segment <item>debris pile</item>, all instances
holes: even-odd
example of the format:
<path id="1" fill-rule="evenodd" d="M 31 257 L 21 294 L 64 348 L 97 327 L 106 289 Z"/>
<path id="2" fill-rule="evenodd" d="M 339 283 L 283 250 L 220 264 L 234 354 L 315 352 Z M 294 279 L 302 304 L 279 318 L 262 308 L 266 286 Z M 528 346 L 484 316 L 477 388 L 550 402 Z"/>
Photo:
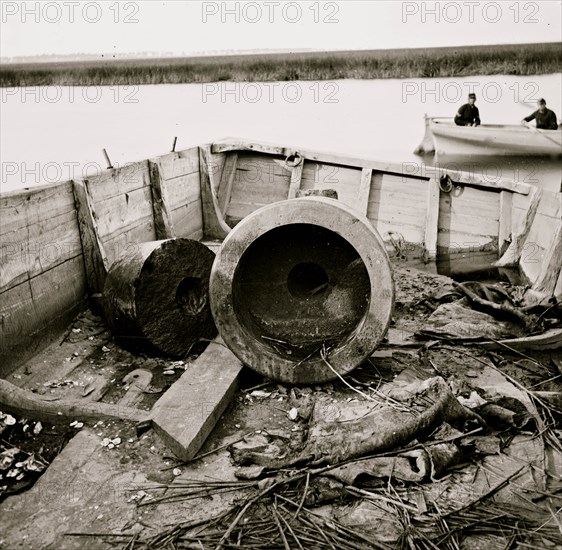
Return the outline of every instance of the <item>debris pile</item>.
<path id="1" fill-rule="evenodd" d="M 190 481 L 188 463 L 174 482 L 146 488 L 132 501 L 143 510 L 195 500 L 210 504 L 203 519 L 189 519 L 156 529 L 97 535 L 121 548 L 246 548 L 353 548 L 357 549 L 560 548 L 562 493 L 562 406 L 545 394 L 560 393 L 560 353 L 526 354 L 515 350 L 489 351 L 472 342 L 467 347 L 451 341 L 421 341 L 416 349 L 396 347 L 381 352 L 345 378 L 329 384 L 297 388 L 266 381 L 241 393 L 233 412 L 239 432 L 249 432 L 227 447 L 238 479 Z M 235 492 L 233 503 L 215 509 L 214 497 Z M 224 453 L 224 446 L 216 445 L 215 452 Z"/>
<path id="2" fill-rule="evenodd" d="M 38 452 L 28 452 L 10 442 L 16 435 L 25 440 L 38 435 L 44 430 L 41 422 L 28 422 L 24 420 L 18 421 L 14 416 L 0 412 L 0 500 L 7 495 L 19 492 L 31 486 L 48 465 L 48 461 Z"/>

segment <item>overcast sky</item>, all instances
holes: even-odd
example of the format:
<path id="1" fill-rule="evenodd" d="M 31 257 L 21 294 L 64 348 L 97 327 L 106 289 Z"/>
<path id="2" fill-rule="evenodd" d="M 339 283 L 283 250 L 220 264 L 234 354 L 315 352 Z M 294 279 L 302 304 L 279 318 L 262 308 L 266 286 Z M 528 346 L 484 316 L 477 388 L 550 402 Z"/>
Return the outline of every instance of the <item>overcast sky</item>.
<path id="1" fill-rule="evenodd" d="M 2 1 L 1 57 L 8 58 L 19 56 L 85 54 L 122 54 L 146 52 L 178 55 L 210 52 L 289 49 L 301 50 L 404 48 L 486 44 L 547 42 L 562 41 L 562 4 L 561 0 L 539 1 L 455 1 L 427 2 L 393 1 L 287 2 L 283 1 L 241 2 L 160 1 L 112 2 L 91 1 L 27 2 Z"/>

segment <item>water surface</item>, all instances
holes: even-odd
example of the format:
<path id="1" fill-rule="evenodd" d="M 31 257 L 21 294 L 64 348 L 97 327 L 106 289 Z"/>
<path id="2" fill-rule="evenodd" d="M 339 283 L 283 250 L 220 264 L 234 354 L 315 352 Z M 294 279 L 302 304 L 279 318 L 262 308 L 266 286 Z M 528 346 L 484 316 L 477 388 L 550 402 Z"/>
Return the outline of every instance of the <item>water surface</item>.
<path id="1" fill-rule="evenodd" d="M 230 136 L 273 142 L 282 145 L 311 148 L 401 164 L 409 171 L 423 173 L 424 167 L 437 161 L 446 168 L 474 171 L 493 181 L 501 177 L 559 190 L 562 173 L 559 160 L 554 159 L 471 157 L 456 159 L 437 159 L 432 156 L 420 157 L 412 153 L 424 134 L 423 115 L 453 116 L 469 91 L 476 91 L 482 120 L 488 123 L 517 123 L 534 109 L 534 100 L 543 96 L 558 116 L 562 116 L 562 72 L 554 75 L 529 77 L 497 76 L 443 79 L 377 80 L 346 80 L 311 82 L 178 84 L 132 86 L 78 87 L 46 87 L 2 89 L 2 119 L 0 129 L 0 151 L 2 162 L 1 190 L 9 190 L 78 177 L 107 167 L 101 149 L 106 148 L 114 167 L 169 152 L 177 135 L 177 150 Z"/>

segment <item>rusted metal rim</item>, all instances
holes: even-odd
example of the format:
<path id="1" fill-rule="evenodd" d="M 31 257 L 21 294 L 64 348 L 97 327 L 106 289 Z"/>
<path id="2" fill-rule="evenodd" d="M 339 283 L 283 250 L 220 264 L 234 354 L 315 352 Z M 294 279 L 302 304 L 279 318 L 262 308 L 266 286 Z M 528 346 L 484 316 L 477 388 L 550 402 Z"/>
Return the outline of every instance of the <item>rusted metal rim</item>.
<path id="1" fill-rule="evenodd" d="M 394 304 L 394 286 L 390 263 L 382 240 L 367 218 L 335 200 L 321 197 L 305 197 L 267 205 L 244 218 L 227 236 L 213 263 L 210 280 L 210 295 L 211 309 L 219 332 L 227 345 L 244 364 L 272 379 L 295 384 L 307 384 L 331 380 L 352 370 L 369 357 L 382 340 L 388 328 Z M 322 287 L 323 275 L 314 262 L 306 261 L 307 248 L 299 247 L 298 240 L 289 240 L 284 250 L 282 239 L 294 229 L 304 242 L 312 242 L 311 257 L 322 258 L 325 235 L 330 243 L 336 243 L 347 256 L 356 267 L 351 276 L 341 275 L 347 286 L 343 289 L 335 286 L 317 299 L 313 292 L 303 299 L 305 304 L 317 300 L 309 309 L 313 312 L 325 310 L 328 318 L 333 311 L 335 327 L 339 327 L 339 309 L 349 309 L 354 325 L 344 334 L 309 355 L 294 353 L 287 347 L 298 341 L 300 326 L 309 331 L 315 320 L 311 317 L 307 320 L 294 316 L 294 343 L 291 335 L 290 318 L 277 325 L 288 330 L 289 336 L 277 337 L 271 331 L 266 338 L 258 329 L 266 324 L 254 314 L 261 310 L 253 292 L 244 293 L 246 289 L 258 288 L 267 303 L 264 312 L 270 313 L 275 326 L 277 312 L 291 312 L 292 300 L 300 291 L 298 276 L 296 286 L 292 281 L 293 273 L 302 269 L 307 272 L 305 283 Z M 357 301 L 357 291 L 353 287 L 353 279 L 365 278 L 366 299 Z M 339 269 L 339 248 L 336 254 L 331 256 L 324 267 L 327 273 Z M 280 246 L 267 248 L 272 235 L 280 235 Z M 245 312 L 245 301 L 254 302 L 254 311 Z M 256 274 L 265 266 L 269 269 L 261 279 Z M 283 286 L 278 303 L 274 297 L 279 286 Z M 348 308 L 354 303 L 364 303 L 366 307 Z M 334 294 L 340 301 L 334 307 Z M 326 320 L 321 318 L 317 320 L 319 326 Z M 320 235 L 319 242 L 314 241 L 315 235 Z M 329 365 L 322 357 L 323 351 Z"/>

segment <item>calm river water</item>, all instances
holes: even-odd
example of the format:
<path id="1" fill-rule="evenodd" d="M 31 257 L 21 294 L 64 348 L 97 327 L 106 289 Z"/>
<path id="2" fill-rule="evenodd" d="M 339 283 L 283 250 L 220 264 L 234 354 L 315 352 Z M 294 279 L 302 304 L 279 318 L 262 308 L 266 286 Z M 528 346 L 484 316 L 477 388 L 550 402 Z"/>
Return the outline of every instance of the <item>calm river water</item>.
<path id="1" fill-rule="evenodd" d="M 412 153 L 424 134 L 423 115 L 453 116 L 470 91 L 475 91 L 483 123 L 517 123 L 533 110 L 536 98 L 545 97 L 549 107 L 562 117 L 562 72 L 554 75 L 524 77 L 502 76 L 443 79 L 377 80 L 343 80 L 312 82 L 177 84 L 135 86 L 2 88 L 2 117 L 0 129 L 1 190 L 5 191 L 79 177 L 106 168 L 102 150 L 106 148 L 114 166 L 163 154 L 170 151 L 174 137 L 178 137 L 176 150 L 230 136 L 336 152 L 372 159 L 407 164 L 408 170 L 422 172 L 425 166 L 437 162 L 452 169 L 473 170 L 492 180 L 502 177 L 543 186 L 555 190 L 559 189 L 562 176 L 560 161 L 552 159 L 498 159 L 491 157 L 451 159 L 417 156 Z"/>

